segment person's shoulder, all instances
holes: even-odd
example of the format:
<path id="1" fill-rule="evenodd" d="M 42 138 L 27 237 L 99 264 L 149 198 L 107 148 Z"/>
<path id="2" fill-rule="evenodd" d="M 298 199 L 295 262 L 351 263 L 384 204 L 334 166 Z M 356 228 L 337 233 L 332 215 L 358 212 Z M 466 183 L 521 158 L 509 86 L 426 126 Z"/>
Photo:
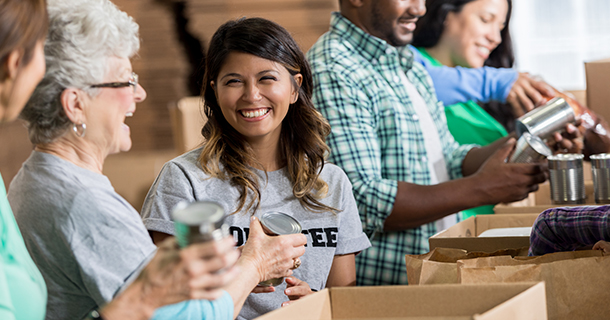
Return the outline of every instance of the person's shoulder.
<path id="1" fill-rule="evenodd" d="M 182 171 L 186 173 L 190 173 L 201 172 L 201 165 L 199 162 L 199 158 L 201 154 L 203 147 L 201 147 L 187 152 L 172 159 L 165 163 L 164 168 L 166 170 L 178 170 Z"/>
<path id="2" fill-rule="evenodd" d="M 351 43 L 339 35 L 329 31 L 320 37 L 307 53 L 307 59 L 311 66 L 314 73 L 325 71 L 347 71 L 354 70 L 354 65 L 359 64 L 359 59 L 360 59 L 357 48 L 354 48 Z"/>
<path id="3" fill-rule="evenodd" d="M 324 167 L 321 172 L 322 179 L 326 181 L 330 185 L 340 185 L 345 184 L 350 182 L 346 174 L 343 169 L 336 165 L 330 162 L 325 162 Z"/>

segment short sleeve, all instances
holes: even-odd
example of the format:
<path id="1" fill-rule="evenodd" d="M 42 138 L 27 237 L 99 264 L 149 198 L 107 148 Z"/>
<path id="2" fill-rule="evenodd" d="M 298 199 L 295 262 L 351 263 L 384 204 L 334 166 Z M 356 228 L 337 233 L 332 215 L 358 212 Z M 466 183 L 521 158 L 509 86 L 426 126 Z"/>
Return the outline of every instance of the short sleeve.
<path id="1" fill-rule="evenodd" d="M 93 192 L 83 192 L 75 196 L 70 212 L 68 225 L 73 231 L 62 233 L 67 237 L 65 242 L 70 244 L 71 248 L 63 251 L 73 253 L 65 259 L 74 258 L 80 272 L 80 276 L 89 294 L 98 305 L 103 305 L 111 300 L 118 291 L 135 271 L 156 252 L 156 248 L 142 224 L 138 214 L 133 208 L 127 208 L 121 201 L 116 201 L 111 197 L 101 198 Z"/>
<path id="2" fill-rule="evenodd" d="M 371 244 L 367 236 L 363 231 L 357 206 L 352 192 L 352 188 L 351 184 L 345 175 L 342 174 L 342 205 L 343 211 L 338 213 L 341 217 L 339 231 L 340 229 L 339 238 L 335 254 L 338 255 L 357 253 L 370 247 Z"/>
<path id="3" fill-rule="evenodd" d="M 192 185 L 184 168 L 175 163 L 170 161 L 164 165 L 162 169 L 148 193 L 144 202 L 141 214 L 145 227 L 150 231 L 155 231 L 173 235 L 174 233 L 174 226 L 171 217 L 171 210 L 180 202 L 185 201 L 190 202 L 195 201 L 194 191 Z"/>

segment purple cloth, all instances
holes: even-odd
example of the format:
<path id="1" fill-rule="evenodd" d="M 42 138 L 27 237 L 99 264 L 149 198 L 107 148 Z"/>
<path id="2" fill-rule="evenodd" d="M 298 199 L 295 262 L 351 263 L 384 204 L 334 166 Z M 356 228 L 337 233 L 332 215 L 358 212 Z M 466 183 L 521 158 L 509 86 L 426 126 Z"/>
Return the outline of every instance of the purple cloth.
<path id="1" fill-rule="evenodd" d="M 530 244 L 529 255 L 531 256 L 563 251 L 572 251 L 583 247 L 590 246 L 601 240 L 610 241 L 610 206 L 605 205 L 603 206 L 592 206 L 564 207 L 547 209 L 539 215 L 532 229 L 530 237 Z"/>

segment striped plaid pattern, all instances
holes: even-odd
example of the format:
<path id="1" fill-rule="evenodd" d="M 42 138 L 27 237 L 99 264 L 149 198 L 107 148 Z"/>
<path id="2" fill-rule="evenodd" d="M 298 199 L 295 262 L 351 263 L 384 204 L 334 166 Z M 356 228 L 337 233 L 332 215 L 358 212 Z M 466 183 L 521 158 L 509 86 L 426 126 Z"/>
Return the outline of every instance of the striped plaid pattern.
<path id="1" fill-rule="evenodd" d="M 365 232 L 369 235 L 373 246 L 357 256 L 357 281 L 362 285 L 407 284 L 405 254 L 420 254 L 429 251 L 428 238 L 437 232 L 433 223 L 400 232 L 384 232 L 383 227 L 385 220 L 392 211 L 397 190 L 397 180 L 425 185 L 430 184 L 430 176 L 425 145 L 417 114 L 399 76 L 401 72 L 412 82 L 425 101 L 435 123 L 442 143 L 449 174 L 452 179 L 461 177 L 461 166 L 463 159 L 472 146 L 459 146 L 448 131 L 442 103 L 438 102 L 431 80 L 422 65 L 413 61 L 413 56 L 408 47 L 392 47 L 382 40 L 366 33 L 338 13 L 333 13 L 330 30 L 320 38 L 307 54 L 314 77 L 314 103 L 331 124 L 332 132 L 327 141 L 332 151 L 329 160 L 342 168 L 350 178 Z"/>
<path id="2" fill-rule="evenodd" d="M 601 240 L 610 241 L 610 206 L 606 205 L 602 206 L 590 206 L 554 208 L 548 209 L 541 213 L 534 224 L 530 238 L 530 246 L 529 255 L 541 255 L 549 253 L 564 251 L 572 251 L 584 247 L 592 245 Z"/>

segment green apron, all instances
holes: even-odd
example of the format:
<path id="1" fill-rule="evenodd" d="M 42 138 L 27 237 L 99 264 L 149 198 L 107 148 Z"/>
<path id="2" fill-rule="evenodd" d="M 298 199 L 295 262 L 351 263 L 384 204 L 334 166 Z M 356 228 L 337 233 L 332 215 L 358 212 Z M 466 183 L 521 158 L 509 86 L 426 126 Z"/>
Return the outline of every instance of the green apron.
<path id="1" fill-rule="evenodd" d="M 455 140 L 462 145 L 465 144 L 476 144 L 485 146 L 499 139 L 508 135 L 504 127 L 491 116 L 474 101 L 471 100 L 466 102 L 445 106 L 445 111 L 448 127 Z M 487 205 L 461 211 L 460 220 L 481 214 L 493 214 L 493 205 Z M 424 48 L 417 48 L 424 58 L 429 61 L 432 66 L 443 66 L 440 62 L 428 54 Z"/>

